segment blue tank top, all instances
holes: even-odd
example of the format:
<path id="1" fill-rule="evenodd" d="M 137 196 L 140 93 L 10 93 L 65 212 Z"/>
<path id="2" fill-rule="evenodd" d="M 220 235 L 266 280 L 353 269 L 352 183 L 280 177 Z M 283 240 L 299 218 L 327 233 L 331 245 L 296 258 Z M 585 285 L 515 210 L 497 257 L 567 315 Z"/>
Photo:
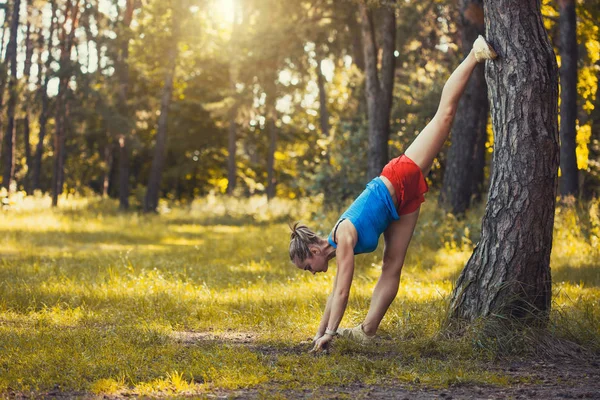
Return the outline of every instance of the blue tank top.
<path id="1" fill-rule="evenodd" d="M 374 251 L 377 247 L 380 235 L 384 232 L 391 222 L 398 220 L 399 216 L 395 207 L 391 196 L 387 187 L 381 178 L 377 177 L 367 184 L 366 188 L 360 195 L 341 216 L 339 220 L 348 219 L 353 224 L 357 232 L 358 238 L 357 242 L 354 248 L 354 254 L 368 253 Z M 332 237 L 333 232 L 328 236 L 328 241 L 334 248 L 338 248 Z"/>

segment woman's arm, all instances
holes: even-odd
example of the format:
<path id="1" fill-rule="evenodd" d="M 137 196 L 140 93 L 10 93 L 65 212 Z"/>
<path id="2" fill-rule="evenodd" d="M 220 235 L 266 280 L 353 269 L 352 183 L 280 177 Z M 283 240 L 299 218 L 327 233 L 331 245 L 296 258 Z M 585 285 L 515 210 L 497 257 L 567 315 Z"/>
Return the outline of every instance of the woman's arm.
<path id="1" fill-rule="evenodd" d="M 329 321 L 331 306 L 335 291 L 337 284 L 337 280 L 338 276 L 337 273 L 334 279 L 333 289 L 331 294 L 328 298 L 324 312 L 318 328 L 317 333 L 313 341 L 315 341 L 324 335 L 327 328 L 327 325 Z"/>
<path id="2" fill-rule="evenodd" d="M 331 298 L 331 303 L 329 313 L 329 317 L 325 330 L 334 332 L 336 331 L 345 311 L 348 301 L 350 289 L 352 281 L 354 266 L 354 257 L 353 250 L 355 239 L 350 235 L 339 235 L 346 238 L 344 239 L 340 238 L 336 252 L 337 264 L 338 265 L 336 277 L 336 283 Z M 315 345 L 311 352 L 318 352 L 327 348 L 328 344 L 332 339 L 332 335 L 325 334 L 315 342 Z"/>
<path id="3" fill-rule="evenodd" d="M 332 295 L 331 307 L 329 315 L 329 320 L 326 329 L 336 331 L 344 314 L 348 300 L 353 277 L 354 265 L 354 254 L 353 250 L 355 239 L 350 235 L 340 235 L 339 241 L 336 253 L 337 265 L 336 283 Z"/>

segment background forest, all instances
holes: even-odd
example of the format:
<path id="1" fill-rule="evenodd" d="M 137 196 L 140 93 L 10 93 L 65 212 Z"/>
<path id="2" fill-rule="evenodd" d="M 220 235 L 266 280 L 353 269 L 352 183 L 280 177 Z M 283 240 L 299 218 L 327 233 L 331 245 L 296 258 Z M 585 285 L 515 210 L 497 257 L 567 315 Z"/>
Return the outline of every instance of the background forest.
<path id="1" fill-rule="evenodd" d="M 577 0 L 0 0 L 0 346 L 0 397 L 128 398 L 132 396 L 189 396 L 259 398 L 597 398 L 600 391 L 600 105 L 600 2 Z M 329 233 L 343 209 L 388 160 L 401 154 L 435 114 L 444 83 L 480 34 L 485 34 L 500 56 L 476 67 L 458 106 L 450 138 L 427 178 L 430 187 L 403 265 L 400 288 L 372 343 L 364 346 L 336 337 L 328 354 L 308 354 L 336 273 L 312 275 L 291 265 L 288 251 L 291 220 L 304 221 L 320 234 Z M 354 326 L 362 322 L 384 265 L 381 250 L 355 256 L 352 289 L 340 328 Z"/>
<path id="2" fill-rule="evenodd" d="M 239 198 L 261 193 L 273 197 L 295 198 L 323 193 L 333 204 L 357 194 L 371 176 L 366 78 L 370 69 L 357 1 L 190 0 L 168 1 L 134 0 L 16 0 L 2 3 L 0 104 L 2 196 L 19 191 L 49 193 L 57 204 L 59 194 L 94 194 L 119 198 L 120 206 L 156 210 L 159 198 L 186 201 L 210 193 L 226 193 Z M 385 51 L 385 38 L 393 38 L 393 72 L 386 90 L 392 91 L 388 132 L 383 132 L 385 160 L 400 154 L 435 112 L 443 83 L 483 27 L 481 1 L 430 0 L 398 2 L 393 30 L 377 29 L 385 16 L 377 9 L 371 16 L 376 51 Z M 562 89 L 561 115 L 561 141 L 577 158 L 562 155 L 561 192 L 590 199 L 600 191 L 600 121 L 597 92 L 600 67 L 599 3 L 576 1 L 576 15 L 561 14 L 558 2 L 543 0 L 542 14 L 559 60 L 567 59 L 561 70 L 561 81 L 574 82 L 575 88 Z M 442 153 L 428 179 L 451 210 L 460 213 L 485 192 L 493 146 L 484 81 L 475 77 L 453 128 L 457 149 Z M 455 199 L 452 191 L 459 191 L 463 199 Z"/>

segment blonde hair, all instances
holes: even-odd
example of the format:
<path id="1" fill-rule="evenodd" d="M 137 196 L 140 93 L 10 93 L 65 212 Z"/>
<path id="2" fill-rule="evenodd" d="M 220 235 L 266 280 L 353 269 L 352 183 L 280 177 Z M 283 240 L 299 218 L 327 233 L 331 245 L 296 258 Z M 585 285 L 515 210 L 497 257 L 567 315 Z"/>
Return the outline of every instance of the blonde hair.
<path id="1" fill-rule="evenodd" d="M 293 225 L 289 226 L 291 230 L 289 251 L 290 259 L 293 262 L 296 257 L 301 262 L 307 259 L 310 255 L 309 244 L 318 244 L 320 240 L 319 236 L 305 225 L 297 222 Z"/>

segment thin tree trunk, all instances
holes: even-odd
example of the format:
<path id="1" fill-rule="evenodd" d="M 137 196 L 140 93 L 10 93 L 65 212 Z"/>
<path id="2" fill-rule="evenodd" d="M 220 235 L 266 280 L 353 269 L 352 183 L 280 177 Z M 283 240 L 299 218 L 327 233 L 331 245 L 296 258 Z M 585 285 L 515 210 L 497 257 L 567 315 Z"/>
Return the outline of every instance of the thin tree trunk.
<path id="1" fill-rule="evenodd" d="M 40 188 L 40 183 L 41 163 L 44 147 L 44 141 L 46 133 L 46 128 L 49 110 L 49 99 L 47 93 L 48 86 L 50 78 L 50 70 L 53 38 L 55 25 L 54 21 L 57 9 L 55 2 L 52 0 L 51 3 L 52 12 L 47 45 L 48 55 L 44 68 L 45 70 L 44 77 L 42 77 L 42 69 L 41 54 L 44 49 L 44 39 L 41 32 L 39 38 L 38 73 L 38 81 L 40 85 L 40 93 L 42 106 L 39 118 L 39 128 L 38 141 L 33 159 L 33 164 L 31 180 L 31 184 L 32 192 Z"/>
<path id="2" fill-rule="evenodd" d="M 25 116 L 23 120 L 23 136 L 24 141 L 27 170 L 24 184 L 26 193 L 31 195 L 31 187 L 32 157 L 30 141 L 30 123 L 29 119 L 30 109 L 30 104 L 27 100 L 24 106 Z M 28 18 L 26 36 L 26 47 L 24 69 L 23 73 L 27 87 L 30 77 L 32 62 L 32 57 L 34 48 L 32 39 L 31 38 L 31 23 L 30 18 L 31 14 L 30 7 L 28 7 Z"/>
<path id="3" fill-rule="evenodd" d="M 129 74 L 129 54 L 130 26 L 133 18 L 134 4 L 134 0 L 127 0 L 123 22 L 123 28 L 125 35 L 122 44 L 119 63 L 118 62 L 120 84 L 119 99 L 120 105 L 119 107 L 127 118 L 128 123 L 118 138 L 119 150 L 119 206 L 121 210 L 127 210 L 129 206 L 129 141 L 131 128 L 129 124 L 131 117 L 128 104 Z"/>
<path id="4" fill-rule="evenodd" d="M 576 21 L 575 0 L 559 0 L 560 15 L 559 26 L 559 49 L 561 58 L 560 77 L 561 92 L 560 113 L 560 166 L 561 170 L 560 189 L 561 196 L 578 195 L 578 173 L 576 153 L 577 86 L 577 52 Z"/>
<path id="5" fill-rule="evenodd" d="M 236 141 L 236 120 L 235 122 L 236 106 L 230 111 L 229 125 L 228 140 L 228 175 L 227 194 L 231 196 L 234 192 L 236 185 L 237 174 L 236 173 L 236 152 L 237 148 Z M 232 89 L 236 88 L 235 87 L 235 83 L 232 82 Z"/>
<path id="6" fill-rule="evenodd" d="M 352 51 L 353 61 L 357 67 L 362 71 L 366 70 L 365 69 L 365 65 L 363 45 L 361 39 L 361 27 L 358 21 L 357 16 L 356 9 L 356 5 L 349 2 L 346 6 L 350 8 L 351 12 L 348 12 L 346 23 L 349 31 L 352 38 Z"/>
<path id="7" fill-rule="evenodd" d="M 64 164 L 66 156 L 65 152 L 66 132 L 66 126 L 68 111 L 67 93 L 68 89 L 68 83 L 71 75 L 68 71 L 70 62 L 70 55 L 74 40 L 74 34 L 77 27 L 79 11 L 79 0 L 74 0 L 74 3 L 68 0 L 66 6 L 64 23 L 60 34 L 61 52 L 59 65 L 60 70 L 59 75 L 59 86 L 58 93 L 56 97 L 56 113 L 55 124 L 56 126 L 54 143 L 55 147 L 54 152 L 54 163 L 52 183 L 52 207 L 58 206 L 58 196 L 62 191 L 64 180 Z M 67 21 L 70 21 L 70 29 L 67 34 Z"/>
<path id="8" fill-rule="evenodd" d="M 236 163 L 237 141 L 236 123 L 237 111 L 237 94 L 236 83 L 238 75 L 237 54 L 237 50 L 235 47 L 235 41 L 238 39 L 240 23 L 239 19 L 243 16 L 243 12 L 240 12 L 241 3 L 234 1 L 234 14 L 232 22 L 232 35 L 229 43 L 230 49 L 230 64 L 229 68 L 230 74 L 230 91 L 234 99 L 234 103 L 231 110 L 229 110 L 228 154 L 228 161 L 227 165 L 228 177 L 228 182 L 226 192 L 229 195 L 233 195 L 236 187 L 237 179 Z"/>
<path id="9" fill-rule="evenodd" d="M 389 119 L 391 109 L 395 67 L 395 57 L 394 53 L 395 47 L 396 25 L 395 8 L 386 5 L 381 11 L 381 26 L 380 30 L 381 42 L 381 67 L 379 72 L 378 63 L 378 50 L 375 37 L 375 27 L 372 10 L 362 0 L 360 7 L 361 24 L 366 76 L 366 94 L 368 109 L 369 128 L 368 157 L 368 165 L 367 178 L 371 179 L 379 175 L 388 159 L 388 143 L 390 126 Z"/>
<path id="10" fill-rule="evenodd" d="M 474 71 L 462 97 L 459 103 L 452 130 L 451 143 L 448 153 L 446 166 L 440 196 L 440 204 L 456 215 L 462 215 L 469 207 L 473 196 L 479 192 L 479 186 L 483 180 L 483 172 L 485 157 L 486 126 L 488 111 L 487 90 L 484 73 L 484 65 L 478 65 Z M 484 34 L 483 0 L 460 0 L 462 52 L 466 55 L 470 52 L 473 43 L 479 34 Z"/>
<path id="11" fill-rule="evenodd" d="M 8 0 L 7 3 L 0 5 L 4 11 L 4 20 L 1 29 L 2 29 L 0 41 L 0 60 L 1 58 L 0 67 L 0 107 L 4 107 L 3 98 L 7 81 L 7 58 L 4 53 L 4 44 L 5 34 L 10 20 L 9 15 L 10 8 L 9 7 Z M 2 115 L 0 112 L 0 162 L 3 158 L 2 156 L 3 152 L 4 133 L 2 129 Z"/>
<path id="12" fill-rule="evenodd" d="M 276 188 L 275 165 L 275 156 L 277 137 L 277 129 L 275 123 L 275 112 L 273 111 L 272 115 L 268 117 L 267 127 L 269 135 L 269 149 L 267 161 L 267 197 L 269 200 L 274 198 L 276 193 Z"/>
<path id="13" fill-rule="evenodd" d="M 112 144 L 108 143 L 105 148 L 104 152 L 105 162 L 105 168 L 103 182 L 103 187 L 102 198 L 108 198 L 108 192 L 110 184 L 110 175 L 112 168 L 113 161 L 113 157 Z"/>
<path id="14" fill-rule="evenodd" d="M 455 285 L 451 301 L 450 318 L 471 321 L 477 318 L 492 315 L 542 324 L 547 320 L 550 309 L 551 289 L 550 262 L 559 158 L 558 131 L 558 70 L 554 53 L 542 21 L 539 0 L 484 0 L 487 34 L 488 39 L 499 53 L 498 60 L 486 64 L 486 73 L 495 139 L 494 164 L 486 210 L 482 223 L 481 239 Z"/>
<path id="15" fill-rule="evenodd" d="M 173 15 L 172 27 L 173 31 L 173 43 L 169 50 L 168 57 L 169 64 L 166 72 L 165 81 L 161 98 L 161 108 L 157 128 L 155 151 L 150 174 L 144 205 L 144 212 L 156 212 L 160 193 L 160 187 L 164 163 L 166 148 L 168 111 L 172 95 L 174 75 L 175 75 L 176 61 L 178 55 L 177 48 L 177 41 L 178 35 L 176 32 L 178 28 L 178 22 Z"/>
<path id="16" fill-rule="evenodd" d="M 325 86 L 325 78 L 323 75 L 321 68 L 322 62 L 324 60 L 319 60 L 316 71 L 317 73 L 317 80 L 319 92 L 319 116 L 320 122 L 321 132 L 324 137 L 329 137 L 329 133 L 330 129 L 329 124 L 329 114 L 327 108 L 327 96 Z"/>
<path id="17" fill-rule="evenodd" d="M 16 58 L 17 54 L 16 48 L 17 34 L 19 23 L 20 0 L 15 0 L 13 7 L 10 35 L 7 51 L 7 62 L 10 63 L 10 76 L 8 80 L 9 99 L 7 109 L 7 126 L 4 138 L 4 144 L 3 148 L 5 156 L 4 161 L 4 170 L 2 186 L 10 191 L 14 189 L 12 182 L 14 178 L 15 164 L 16 156 L 15 152 L 16 146 L 16 133 L 14 116 L 17 99 L 17 62 Z"/>

